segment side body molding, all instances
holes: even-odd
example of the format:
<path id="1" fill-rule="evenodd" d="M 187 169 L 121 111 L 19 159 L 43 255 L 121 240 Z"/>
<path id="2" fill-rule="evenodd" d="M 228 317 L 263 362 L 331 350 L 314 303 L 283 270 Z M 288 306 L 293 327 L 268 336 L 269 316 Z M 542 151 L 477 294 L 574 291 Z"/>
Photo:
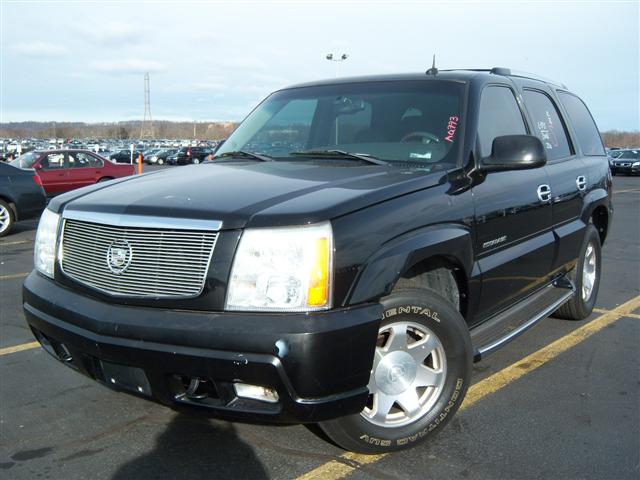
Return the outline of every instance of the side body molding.
<path id="1" fill-rule="evenodd" d="M 471 274 L 473 266 L 473 244 L 471 234 L 467 228 L 454 224 L 442 224 L 428 227 L 410 232 L 387 242 L 367 261 L 357 278 L 347 299 L 347 304 L 357 304 L 389 294 L 399 277 L 410 268 L 422 261 L 435 256 L 449 259 L 464 270 L 464 274 L 468 279 Z"/>

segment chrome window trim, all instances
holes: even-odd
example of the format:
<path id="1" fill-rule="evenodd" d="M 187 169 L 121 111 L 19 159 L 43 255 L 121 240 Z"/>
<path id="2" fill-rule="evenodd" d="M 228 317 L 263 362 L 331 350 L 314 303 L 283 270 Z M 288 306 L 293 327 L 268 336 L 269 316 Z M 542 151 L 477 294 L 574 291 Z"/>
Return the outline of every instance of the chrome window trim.
<path id="1" fill-rule="evenodd" d="M 137 215 L 97 212 L 89 212 L 65 209 L 62 213 L 62 218 L 67 219 L 118 227 L 130 227 L 149 228 L 168 229 L 187 230 L 210 231 L 217 231 L 221 230 L 223 223 L 218 220 L 191 219 L 175 217 L 168 217 Z"/>

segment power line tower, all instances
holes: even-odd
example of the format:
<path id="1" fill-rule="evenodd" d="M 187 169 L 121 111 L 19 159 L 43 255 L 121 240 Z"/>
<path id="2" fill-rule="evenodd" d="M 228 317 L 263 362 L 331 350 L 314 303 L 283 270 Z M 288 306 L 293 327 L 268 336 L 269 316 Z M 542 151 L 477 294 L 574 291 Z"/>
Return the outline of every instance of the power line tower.
<path id="1" fill-rule="evenodd" d="M 141 133 L 140 138 L 143 139 L 147 138 L 154 139 L 154 129 L 150 106 L 150 90 L 149 73 L 145 73 L 144 80 L 145 106 L 144 115 L 141 129 Z"/>

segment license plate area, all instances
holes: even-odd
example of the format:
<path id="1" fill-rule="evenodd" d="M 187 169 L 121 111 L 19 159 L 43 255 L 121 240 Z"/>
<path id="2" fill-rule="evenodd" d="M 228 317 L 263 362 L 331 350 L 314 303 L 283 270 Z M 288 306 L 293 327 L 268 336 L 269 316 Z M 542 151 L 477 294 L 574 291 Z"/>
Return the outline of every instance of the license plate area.
<path id="1" fill-rule="evenodd" d="M 99 361 L 103 380 L 106 384 L 114 388 L 123 390 L 147 396 L 151 396 L 151 389 L 146 375 L 143 369 L 135 367 L 107 362 L 103 361 Z"/>

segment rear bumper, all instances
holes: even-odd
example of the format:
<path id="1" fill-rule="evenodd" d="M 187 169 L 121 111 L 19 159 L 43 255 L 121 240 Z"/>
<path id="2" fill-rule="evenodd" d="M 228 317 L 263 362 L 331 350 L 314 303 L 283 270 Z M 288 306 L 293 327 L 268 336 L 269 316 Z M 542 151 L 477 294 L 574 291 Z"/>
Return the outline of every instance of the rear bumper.
<path id="1" fill-rule="evenodd" d="M 204 410 L 217 417 L 240 420 L 284 422 L 315 422 L 359 412 L 364 407 L 368 394 L 367 387 L 381 312 L 379 304 L 313 314 L 291 314 L 271 315 L 192 312 L 109 304 L 77 293 L 34 272 L 25 281 L 23 290 L 24 310 L 27 321 L 38 339 L 50 353 L 71 367 L 92 378 L 114 388 L 139 394 L 167 405 Z M 279 399 L 277 403 L 269 403 L 237 397 L 233 385 L 237 382 L 263 386 L 276 390 Z M 185 396 L 184 391 L 189 378 L 199 378 L 214 386 L 208 398 L 196 399 Z"/>

